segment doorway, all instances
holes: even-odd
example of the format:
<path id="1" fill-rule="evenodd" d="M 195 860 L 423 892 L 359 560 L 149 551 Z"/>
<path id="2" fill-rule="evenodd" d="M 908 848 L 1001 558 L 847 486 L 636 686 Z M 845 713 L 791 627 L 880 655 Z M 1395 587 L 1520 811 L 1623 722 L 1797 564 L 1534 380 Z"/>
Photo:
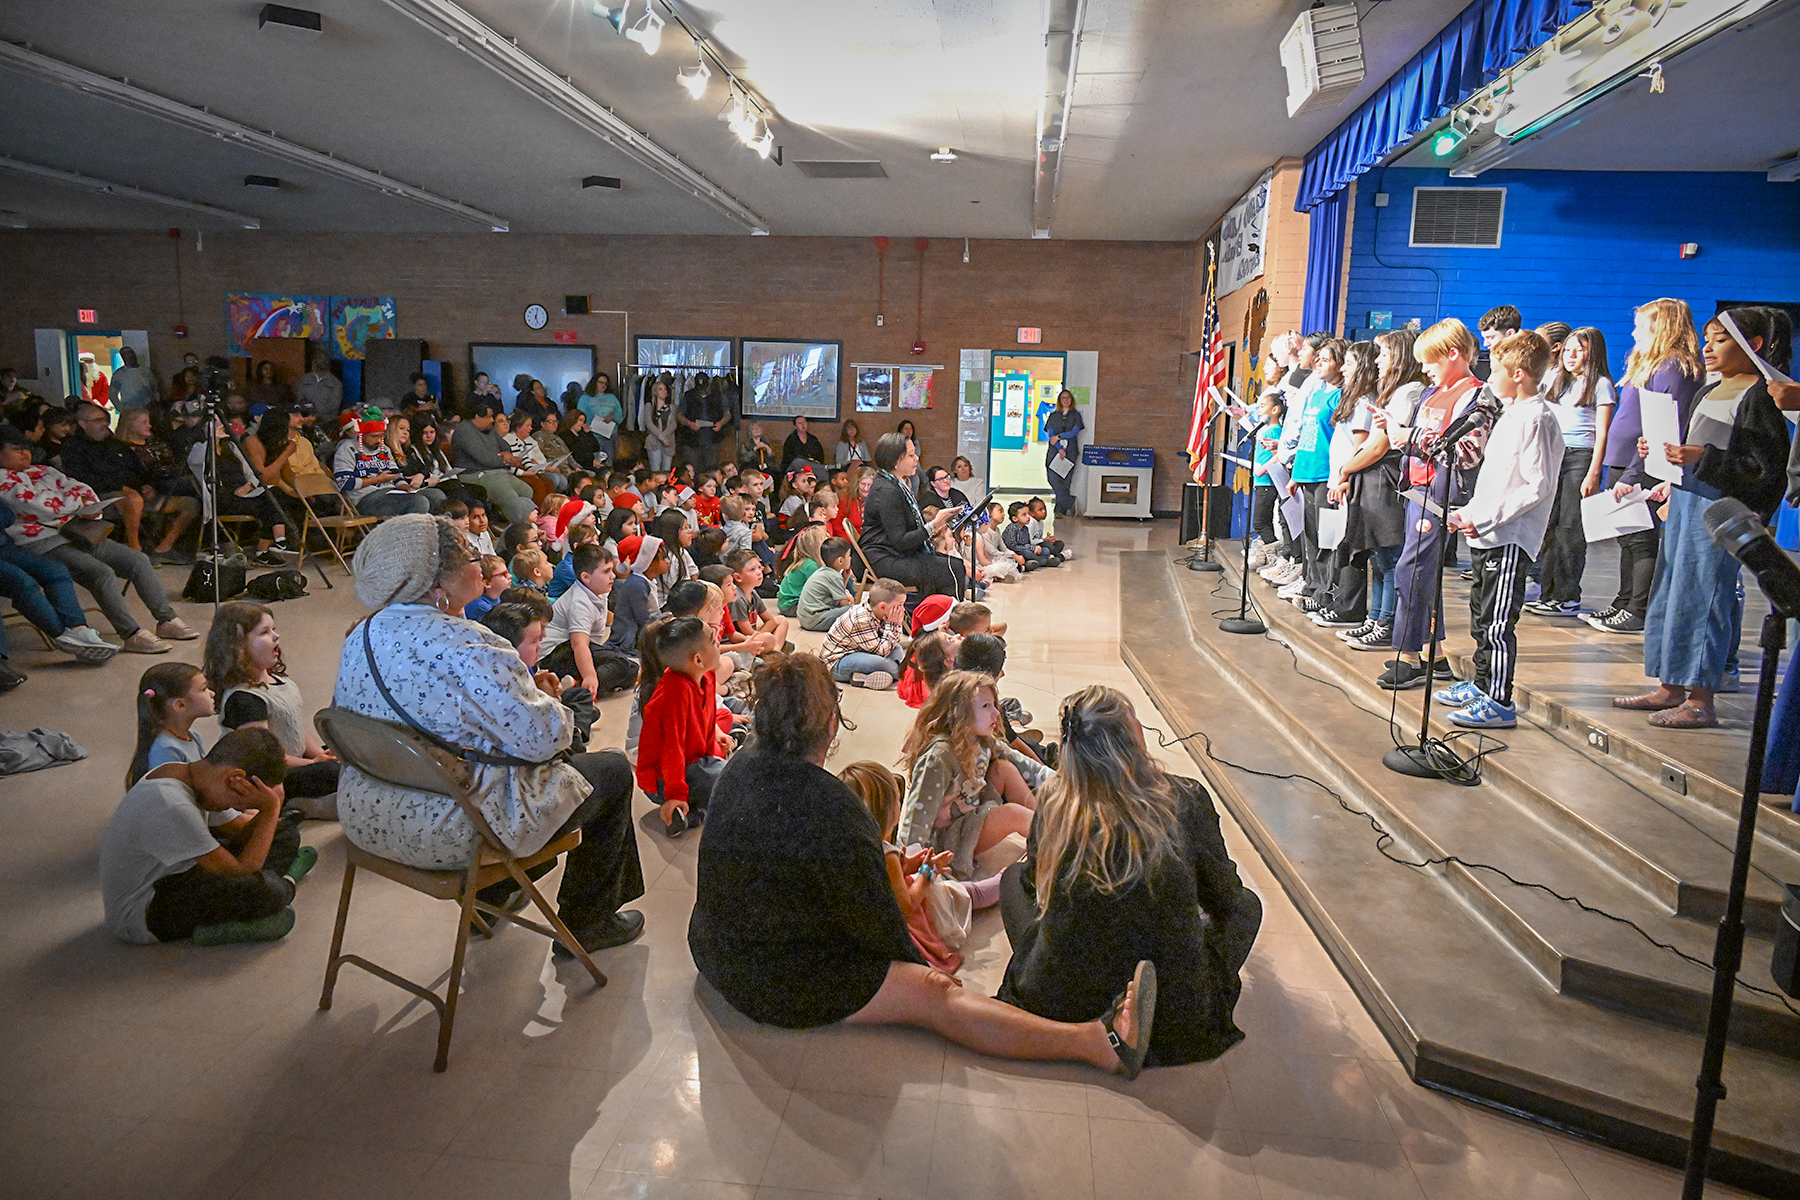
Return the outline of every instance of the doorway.
<path id="1" fill-rule="evenodd" d="M 65 332 L 64 367 L 67 386 L 66 395 L 78 395 L 85 400 L 92 400 L 97 392 L 110 398 L 112 373 L 123 365 L 121 350 L 128 348 L 135 350 L 140 366 L 149 366 L 148 332 L 139 330 L 113 331 L 80 330 Z M 83 355 L 91 355 L 98 374 L 106 382 L 103 389 L 96 380 L 85 381 L 81 367 Z"/>
<path id="2" fill-rule="evenodd" d="M 1067 362 L 1062 352 L 1023 354 L 993 352 L 991 371 L 989 460 L 986 478 L 988 487 L 999 492 L 1042 494 L 1049 489 L 1044 465 L 1047 439 L 1042 429 L 1044 418 L 1054 409 L 1057 394 L 1064 386 Z"/>

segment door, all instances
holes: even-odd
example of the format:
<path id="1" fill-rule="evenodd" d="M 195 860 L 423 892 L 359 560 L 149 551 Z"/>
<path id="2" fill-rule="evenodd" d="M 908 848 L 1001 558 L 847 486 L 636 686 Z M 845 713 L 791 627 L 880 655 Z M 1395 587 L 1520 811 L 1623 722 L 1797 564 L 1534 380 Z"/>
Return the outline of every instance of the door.
<path id="1" fill-rule="evenodd" d="M 60 403 L 70 392 L 69 354 L 67 344 L 67 331 L 59 329 L 38 329 L 34 331 L 37 371 L 31 390 L 51 401 Z"/>
<path id="2" fill-rule="evenodd" d="M 1014 354 L 996 351 L 993 356 L 993 434 L 990 447 L 988 487 L 1004 492 L 1044 494 L 1049 490 L 1045 470 L 1046 435 L 1042 432 L 1042 416 L 1053 408 L 1056 395 L 1064 383 L 1066 360 L 1061 352 Z"/>
<path id="3" fill-rule="evenodd" d="M 995 373 L 992 380 L 992 395 L 990 449 L 1017 451 L 1026 445 L 1028 400 L 1031 380 L 1027 373 Z"/>

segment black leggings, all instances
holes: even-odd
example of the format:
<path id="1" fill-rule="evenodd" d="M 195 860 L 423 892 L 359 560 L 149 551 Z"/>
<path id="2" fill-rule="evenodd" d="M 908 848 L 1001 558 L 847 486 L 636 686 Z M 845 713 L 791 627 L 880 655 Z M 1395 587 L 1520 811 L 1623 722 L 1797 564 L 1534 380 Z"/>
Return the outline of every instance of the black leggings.
<path id="1" fill-rule="evenodd" d="M 596 673 L 597 693 L 601 695 L 631 687 L 638 681 L 639 667 L 636 660 L 620 652 L 590 643 L 590 652 Z M 572 643 L 564 642 L 542 658 L 538 668 L 560 676 L 575 676 L 579 682 L 580 670 L 573 653 Z"/>
<path id="2" fill-rule="evenodd" d="M 222 489 L 217 497 L 218 509 L 221 515 L 242 516 L 254 518 L 258 521 L 256 536 L 257 540 L 274 537 L 273 529 L 277 526 L 285 526 L 288 518 L 280 506 L 268 492 L 243 498 Z"/>
<path id="3" fill-rule="evenodd" d="M 305 766 L 288 768 L 285 780 L 285 795 L 290 798 L 317 798 L 337 792 L 341 763 L 327 760 L 309 763 Z"/>
<path id="4" fill-rule="evenodd" d="M 634 788 L 633 769 L 623 753 L 610 751 L 572 755 L 569 761 L 593 790 L 549 841 L 553 842 L 578 827 L 582 832 L 581 844 L 565 856 L 565 868 L 558 898 L 559 914 L 577 935 L 646 894 L 631 811 Z M 519 888 L 510 878 L 482 890 L 480 899 L 499 907 Z M 548 874 L 555 864 L 553 859 L 528 872 L 534 880 Z"/>
<path id="5" fill-rule="evenodd" d="M 145 917 L 148 930 L 162 943 L 189 939 L 198 927 L 225 922 L 255 920 L 275 915 L 288 904 L 290 892 L 283 874 L 292 864 L 301 845 L 298 821 L 284 819 L 279 822 L 262 870 L 254 874 L 233 876 L 214 873 L 197 865 L 183 872 L 157 880 Z"/>
<path id="6" fill-rule="evenodd" d="M 1275 516 L 1277 504 L 1277 490 L 1271 485 L 1257 485 L 1253 491 L 1253 506 L 1252 525 L 1253 531 L 1262 544 L 1272 550 L 1280 540 L 1275 527 Z"/>

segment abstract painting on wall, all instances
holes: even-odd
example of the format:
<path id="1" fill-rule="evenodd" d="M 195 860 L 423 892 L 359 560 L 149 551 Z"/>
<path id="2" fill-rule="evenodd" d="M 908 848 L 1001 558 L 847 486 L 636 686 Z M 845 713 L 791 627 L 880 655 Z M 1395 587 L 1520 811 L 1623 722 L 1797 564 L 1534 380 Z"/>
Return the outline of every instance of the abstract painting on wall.
<path id="1" fill-rule="evenodd" d="M 248 343 L 253 338 L 298 338 L 321 341 L 327 334 L 327 297 L 267 293 L 261 294 L 227 293 L 226 302 L 229 344 L 238 356 L 249 356 Z"/>
<path id="2" fill-rule="evenodd" d="M 390 339 L 396 336 L 396 310 L 392 297 L 334 296 L 329 298 L 328 311 L 331 350 L 334 356 L 343 360 L 359 360 L 363 358 L 363 343 L 370 339 Z"/>
<path id="3" fill-rule="evenodd" d="M 901 368 L 898 373 L 899 409 L 923 410 L 931 408 L 933 376 L 935 368 Z"/>

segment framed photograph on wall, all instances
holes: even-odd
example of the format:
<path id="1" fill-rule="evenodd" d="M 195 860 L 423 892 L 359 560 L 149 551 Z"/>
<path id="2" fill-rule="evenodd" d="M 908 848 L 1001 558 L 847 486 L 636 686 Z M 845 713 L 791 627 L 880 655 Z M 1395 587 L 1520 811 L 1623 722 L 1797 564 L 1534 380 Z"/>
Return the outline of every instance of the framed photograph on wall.
<path id="1" fill-rule="evenodd" d="M 633 362 L 642 367 L 654 365 L 672 368 L 727 369 L 734 365 L 734 341 L 729 338 L 684 338 L 638 335 L 633 338 Z"/>
<path id="2" fill-rule="evenodd" d="M 892 411 L 894 380 L 894 368 L 881 365 L 858 365 L 854 367 L 856 374 L 856 397 L 855 410 L 859 413 Z"/>
<path id="3" fill-rule="evenodd" d="M 796 416 L 834 422 L 840 418 L 842 342 L 744 338 L 741 342 L 743 377 L 742 415 L 747 419 L 791 419 Z"/>

